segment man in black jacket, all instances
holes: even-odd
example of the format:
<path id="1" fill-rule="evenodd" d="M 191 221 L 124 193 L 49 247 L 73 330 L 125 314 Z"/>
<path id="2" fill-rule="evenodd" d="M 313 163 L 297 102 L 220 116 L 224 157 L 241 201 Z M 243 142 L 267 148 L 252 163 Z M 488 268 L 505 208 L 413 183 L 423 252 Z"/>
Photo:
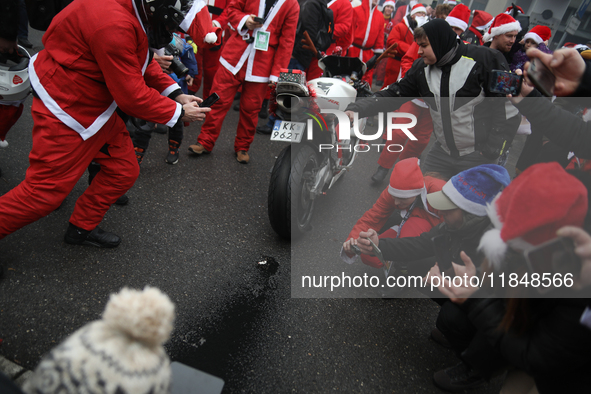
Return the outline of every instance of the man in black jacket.
<path id="1" fill-rule="evenodd" d="M 354 119 L 354 111 L 359 113 L 359 117 L 371 117 L 380 112 L 393 111 L 409 99 L 420 97 L 429 105 L 437 141 L 428 154 L 423 168 L 425 173 L 436 172 L 448 179 L 459 172 L 478 165 L 496 163 L 500 155 L 511 145 L 521 119 L 517 111 L 503 95 L 490 92 L 489 77 L 491 70 L 509 70 L 508 64 L 500 53 L 489 48 L 467 45 L 460 41 L 447 22 L 440 20 L 434 20 L 415 30 L 415 40 L 419 45 L 419 58 L 403 79 L 376 93 L 374 97 L 361 100 L 349 105 L 346 112 L 350 119 Z M 383 98 L 408 98 L 394 101 Z"/>

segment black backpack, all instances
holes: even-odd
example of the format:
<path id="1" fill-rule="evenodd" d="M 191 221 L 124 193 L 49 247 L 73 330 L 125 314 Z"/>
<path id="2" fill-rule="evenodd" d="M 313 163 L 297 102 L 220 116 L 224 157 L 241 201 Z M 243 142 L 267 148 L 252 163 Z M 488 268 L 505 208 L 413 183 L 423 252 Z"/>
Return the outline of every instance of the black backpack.
<path id="1" fill-rule="evenodd" d="M 333 41 L 334 25 L 334 20 L 333 11 L 327 7 L 327 0 L 308 0 L 301 5 L 300 15 L 305 15 L 310 12 L 316 13 L 318 8 L 320 9 L 323 22 L 322 25 L 318 31 L 316 37 L 311 37 L 318 51 L 325 51 L 329 48 Z M 297 27 L 298 35 L 301 33 L 301 28 L 302 21 L 300 20 Z M 311 11 L 307 11 L 308 7 Z"/>

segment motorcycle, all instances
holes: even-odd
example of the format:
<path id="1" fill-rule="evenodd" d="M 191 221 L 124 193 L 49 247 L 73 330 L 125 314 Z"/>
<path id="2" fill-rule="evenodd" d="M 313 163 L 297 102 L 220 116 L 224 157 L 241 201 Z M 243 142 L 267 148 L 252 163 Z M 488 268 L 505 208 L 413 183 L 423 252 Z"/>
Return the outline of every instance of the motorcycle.
<path id="1" fill-rule="evenodd" d="M 363 75 L 377 63 L 377 55 L 368 62 L 368 66 L 358 58 L 331 55 L 322 57 L 319 61 L 319 65 L 324 71 L 324 76 L 306 82 L 305 73 L 298 70 L 282 70 L 270 101 L 270 108 L 277 118 L 271 134 L 271 140 L 290 142 L 279 154 L 272 170 L 268 192 L 268 214 L 273 230 L 283 238 L 290 239 L 299 237 L 309 230 L 316 198 L 326 193 L 345 173 L 354 164 L 360 139 L 352 133 L 350 139 L 338 140 L 338 121 L 337 115 L 321 112 L 328 109 L 343 111 L 358 97 L 367 97 L 373 94 L 367 82 L 362 80 Z M 359 123 L 359 130 L 362 134 L 367 120 L 362 119 Z"/>

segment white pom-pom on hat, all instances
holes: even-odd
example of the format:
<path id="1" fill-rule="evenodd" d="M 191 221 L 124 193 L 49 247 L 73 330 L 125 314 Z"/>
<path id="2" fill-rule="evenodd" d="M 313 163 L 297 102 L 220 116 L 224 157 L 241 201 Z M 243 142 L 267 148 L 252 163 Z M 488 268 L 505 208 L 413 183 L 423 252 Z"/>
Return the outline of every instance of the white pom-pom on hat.
<path id="1" fill-rule="evenodd" d="M 210 32 L 211 33 L 207 33 L 204 39 L 204 42 L 208 44 L 213 44 L 217 41 L 217 37 L 216 33 Z"/>
<path id="2" fill-rule="evenodd" d="M 6 148 L 8 146 L 8 142 L 5 140 L 0 140 L 0 147 L 2 148 Z"/>
<path id="3" fill-rule="evenodd" d="M 502 270 L 502 264 L 508 247 L 501 237 L 501 229 L 492 229 L 483 234 L 478 247 L 478 251 L 483 251 L 490 265 L 497 271 Z"/>
<path id="4" fill-rule="evenodd" d="M 112 294 L 103 314 L 103 320 L 106 325 L 125 333 L 134 339 L 145 343 L 150 346 L 159 346 L 168 340 L 173 327 L 174 317 L 174 305 L 168 297 L 156 288 L 147 286 L 141 291 L 125 288 L 116 294 Z"/>

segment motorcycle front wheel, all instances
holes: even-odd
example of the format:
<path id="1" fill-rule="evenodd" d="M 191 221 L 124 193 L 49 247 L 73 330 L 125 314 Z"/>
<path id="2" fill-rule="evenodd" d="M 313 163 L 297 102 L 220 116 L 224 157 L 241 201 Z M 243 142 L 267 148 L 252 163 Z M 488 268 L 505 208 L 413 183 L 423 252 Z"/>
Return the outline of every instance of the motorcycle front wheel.
<path id="1" fill-rule="evenodd" d="M 268 212 L 270 221 L 273 228 L 280 236 L 286 239 L 298 238 L 309 230 L 314 207 L 314 201 L 311 197 L 310 191 L 313 185 L 315 176 L 318 166 L 318 159 L 314 150 L 306 144 L 300 145 L 290 145 L 282 151 L 276 161 L 272 171 L 268 194 Z M 291 159 L 293 154 L 293 162 Z"/>

